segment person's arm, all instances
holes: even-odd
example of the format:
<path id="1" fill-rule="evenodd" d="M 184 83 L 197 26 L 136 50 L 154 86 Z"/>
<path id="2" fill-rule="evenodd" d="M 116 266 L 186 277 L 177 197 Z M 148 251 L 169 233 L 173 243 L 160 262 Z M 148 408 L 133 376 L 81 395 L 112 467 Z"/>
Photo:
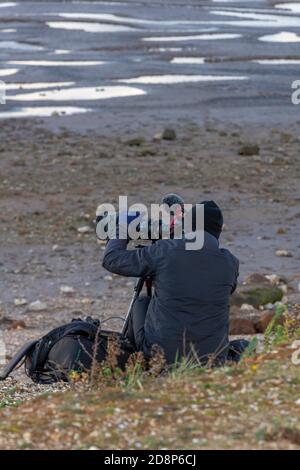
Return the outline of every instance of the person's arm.
<path id="1" fill-rule="evenodd" d="M 155 258 L 155 245 L 152 245 L 137 249 L 131 250 L 127 250 L 127 240 L 119 239 L 115 239 L 109 241 L 106 247 L 102 264 L 104 268 L 113 273 L 130 277 L 143 277 L 153 275 L 155 271 L 154 263 L 155 264 L 154 256 Z"/>

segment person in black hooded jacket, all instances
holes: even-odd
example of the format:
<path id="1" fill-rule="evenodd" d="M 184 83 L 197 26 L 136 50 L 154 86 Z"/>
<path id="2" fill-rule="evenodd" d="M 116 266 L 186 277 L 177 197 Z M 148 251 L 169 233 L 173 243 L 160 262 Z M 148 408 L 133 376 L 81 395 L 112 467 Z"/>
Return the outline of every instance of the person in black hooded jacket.
<path id="1" fill-rule="evenodd" d="M 153 346 L 158 345 L 163 349 L 167 362 L 172 363 L 183 357 L 194 357 L 200 364 L 222 365 L 227 359 L 237 361 L 248 343 L 244 341 L 229 342 L 229 300 L 236 287 L 239 271 L 239 261 L 229 250 L 219 247 L 219 239 L 223 224 L 222 212 L 214 201 L 204 201 L 204 244 L 200 250 L 185 250 L 185 239 L 164 239 L 142 249 L 126 250 L 127 240 L 109 240 L 104 254 L 103 265 L 110 272 L 125 276 L 136 277 L 151 277 L 154 287 L 153 297 L 140 296 L 136 300 L 131 313 L 127 334 L 138 350 L 143 351 L 146 357 L 150 357 Z"/>

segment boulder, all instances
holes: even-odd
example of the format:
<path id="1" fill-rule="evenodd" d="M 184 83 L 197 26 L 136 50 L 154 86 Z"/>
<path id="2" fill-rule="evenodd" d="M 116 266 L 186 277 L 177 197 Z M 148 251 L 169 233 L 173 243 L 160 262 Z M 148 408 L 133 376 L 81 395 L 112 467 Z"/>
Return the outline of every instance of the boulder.
<path id="1" fill-rule="evenodd" d="M 268 285 L 261 285 L 241 286 L 233 295 L 231 299 L 231 305 L 241 306 L 244 304 L 249 304 L 256 308 L 258 308 L 267 304 L 273 304 L 278 301 L 281 301 L 283 294 L 282 290 L 279 287 L 272 285 L 268 282 Z"/>
<path id="2" fill-rule="evenodd" d="M 259 273 L 252 273 L 245 278 L 244 283 L 246 285 L 260 284 L 265 285 L 269 285 L 269 281 L 267 277 L 263 274 Z"/>
<path id="3" fill-rule="evenodd" d="M 175 129 L 174 131 L 172 128 L 165 128 L 162 134 L 162 139 L 172 141 L 176 140 L 177 136 L 176 135 Z"/>
<path id="4" fill-rule="evenodd" d="M 261 313 L 260 319 L 256 322 L 255 323 L 254 328 L 255 326 L 256 333 L 264 333 L 266 330 L 269 324 L 272 320 L 276 314 L 273 312 L 266 311 Z M 283 316 L 282 316 L 277 319 L 276 324 L 279 325 L 277 324 L 283 325 L 285 320 Z"/>
<path id="5" fill-rule="evenodd" d="M 240 156 L 249 156 L 258 155 L 260 152 L 260 148 L 257 144 L 253 144 L 249 143 L 241 146 L 238 152 Z"/>
<path id="6" fill-rule="evenodd" d="M 230 320 L 229 330 L 229 334 L 232 335 L 251 335 L 256 333 L 256 331 L 253 323 L 250 319 L 239 317 L 235 317 Z"/>

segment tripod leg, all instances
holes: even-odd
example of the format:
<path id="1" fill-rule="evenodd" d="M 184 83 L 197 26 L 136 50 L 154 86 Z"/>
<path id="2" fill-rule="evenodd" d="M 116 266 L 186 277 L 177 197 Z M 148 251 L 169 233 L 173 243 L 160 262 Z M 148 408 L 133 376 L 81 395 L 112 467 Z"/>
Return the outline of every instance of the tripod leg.
<path id="1" fill-rule="evenodd" d="M 142 290 L 144 284 L 144 280 L 143 278 L 139 278 L 136 282 L 134 290 L 134 294 L 128 309 L 125 320 L 122 330 L 122 335 L 126 336 L 126 332 L 128 328 L 128 325 L 129 319 L 131 315 L 133 306 L 140 293 Z"/>
<path id="2" fill-rule="evenodd" d="M 150 301 L 150 297 L 144 295 L 137 298 L 134 303 L 132 307 L 131 313 L 128 320 L 125 336 L 129 339 L 132 344 L 134 344 L 137 350 L 141 350 L 143 345 L 144 337 L 144 327 L 146 316 Z"/>

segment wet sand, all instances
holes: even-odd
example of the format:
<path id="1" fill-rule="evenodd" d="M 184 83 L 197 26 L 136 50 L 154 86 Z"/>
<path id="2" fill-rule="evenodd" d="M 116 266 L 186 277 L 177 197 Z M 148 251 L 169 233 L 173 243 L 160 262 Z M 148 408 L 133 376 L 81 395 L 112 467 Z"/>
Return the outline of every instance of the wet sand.
<path id="1" fill-rule="evenodd" d="M 275 8 L 276 2 L 267 0 L 230 2 L 206 1 L 200 3 L 190 0 L 186 2 L 168 0 L 161 2 L 135 1 L 119 2 L 20 2 L 13 6 L 0 9 L 0 71 L 18 69 L 17 73 L 4 77 L 7 84 L 47 84 L 41 89 L 7 91 L 8 103 L 0 108 L 0 116 L 18 112 L 26 106 L 25 115 L 32 115 L 32 107 L 52 108 L 44 125 L 56 129 L 60 124 L 80 131 L 94 129 L 103 135 L 115 130 L 122 131 L 163 125 L 171 121 L 178 124 L 191 120 L 201 125 L 231 123 L 288 127 L 299 120 L 299 107 L 291 104 L 291 83 L 299 78 L 299 45 L 297 38 L 300 32 L 300 16 L 298 10 Z M 50 83 L 73 83 L 65 88 L 63 84 L 61 90 L 76 89 L 71 98 L 60 92 L 59 98 L 46 86 Z M 103 87 L 123 86 L 125 90 L 112 99 L 103 99 Z M 79 110 L 65 109 L 66 113 L 76 114 L 58 119 L 54 108 L 58 107 L 79 108 L 87 114 L 77 114 Z M 198 59 L 198 63 L 180 63 L 179 59 Z M 167 84 L 176 74 L 179 83 L 171 85 Z M 137 89 L 137 96 L 126 97 L 126 90 L 130 93 Z M 279 63 L 257 62 L 270 59 Z M 289 59 L 297 62 L 288 63 L 281 62 Z M 151 83 L 154 75 L 157 84 Z M 86 64 L 100 62 L 97 66 Z M 197 75 L 201 81 L 194 81 Z M 30 97 L 27 93 L 37 93 Z"/>

